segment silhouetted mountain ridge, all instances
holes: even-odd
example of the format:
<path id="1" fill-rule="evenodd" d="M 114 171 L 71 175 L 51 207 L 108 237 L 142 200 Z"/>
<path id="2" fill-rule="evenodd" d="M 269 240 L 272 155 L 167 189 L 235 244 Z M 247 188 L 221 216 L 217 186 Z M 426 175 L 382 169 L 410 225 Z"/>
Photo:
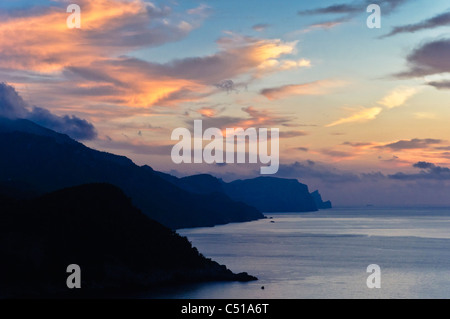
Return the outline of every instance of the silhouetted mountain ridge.
<path id="1" fill-rule="evenodd" d="M 265 217 L 256 209 L 243 203 L 238 203 L 232 200 L 224 193 L 204 194 L 196 194 L 185 190 L 162 178 L 152 168 L 136 166 L 129 158 L 91 149 L 71 139 L 66 135 L 60 134 L 46 129 L 26 120 L 15 120 L 1 119 L 0 124 L 0 168 L 0 182 L 9 181 L 25 182 L 38 193 L 42 194 L 64 188 L 89 183 L 110 183 L 121 188 L 146 215 L 173 229 L 191 227 L 210 226 L 232 222 L 249 221 Z"/>
<path id="2" fill-rule="evenodd" d="M 67 135 L 59 133 L 47 128 L 41 126 L 29 120 L 23 119 L 12 119 L 0 117 L 0 132 L 3 133 L 19 132 L 32 134 L 42 136 L 51 137 L 56 141 L 62 143 L 66 143 L 74 145 L 80 143 L 72 139 Z"/>

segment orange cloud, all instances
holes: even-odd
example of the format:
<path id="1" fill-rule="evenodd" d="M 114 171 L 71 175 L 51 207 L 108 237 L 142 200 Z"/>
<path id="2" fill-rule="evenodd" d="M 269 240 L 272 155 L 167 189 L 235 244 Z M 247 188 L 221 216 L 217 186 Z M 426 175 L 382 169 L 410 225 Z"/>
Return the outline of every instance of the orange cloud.
<path id="1" fill-rule="evenodd" d="M 388 108 L 389 109 L 396 107 L 398 107 L 406 103 L 407 100 L 419 92 L 419 88 L 405 87 L 398 87 L 392 91 L 377 103 L 380 104 Z"/>
<path id="2" fill-rule="evenodd" d="M 385 108 L 390 109 L 401 106 L 407 102 L 407 100 L 416 94 L 421 90 L 420 88 L 406 87 L 398 87 L 390 92 L 383 98 L 377 102 L 379 105 L 383 105 Z M 363 122 L 375 119 L 384 109 L 381 107 L 373 107 L 371 108 L 362 109 L 355 111 L 357 112 L 348 117 L 340 119 L 325 126 L 330 127 L 346 123 L 359 122 Z M 415 117 L 420 118 L 419 115 Z"/>
<path id="3" fill-rule="evenodd" d="M 112 54 L 117 54 L 125 51 L 122 34 L 116 34 L 115 41 L 110 37 L 102 37 L 111 31 L 115 31 L 124 25 L 134 23 L 142 24 L 149 20 L 147 6 L 143 1 L 137 1 L 99 0 L 93 1 L 81 0 L 77 2 L 81 6 L 82 29 L 69 29 L 66 24 L 66 20 L 69 15 L 63 7 L 49 7 L 45 12 L 21 17 L 11 17 L 0 24 L 0 42 L 2 43 L 0 51 L 0 66 L 4 68 L 42 72 L 52 72 L 61 71 L 65 66 L 74 65 L 84 65 Z"/>
<path id="4" fill-rule="evenodd" d="M 260 93 L 270 100 L 279 99 L 294 95 L 314 95 L 325 94 L 329 88 L 337 87 L 343 85 L 343 82 L 337 81 L 324 80 L 322 81 L 318 81 L 302 84 L 286 85 L 274 88 L 269 88 L 263 89 Z"/>
<path id="5" fill-rule="evenodd" d="M 346 123 L 361 122 L 363 122 L 374 119 L 378 116 L 377 115 L 381 113 L 382 109 L 383 108 L 377 107 L 373 107 L 371 108 L 364 109 L 358 111 L 352 115 L 348 117 L 342 118 L 338 120 L 327 125 L 326 126 L 326 127 L 330 127 Z"/>
<path id="6" fill-rule="evenodd" d="M 199 86 L 191 81 L 167 76 L 158 78 L 122 64 L 123 58 L 116 57 L 141 47 L 159 45 L 169 41 L 175 41 L 184 36 L 200 23 L 196 13 L 206 16 L 203 7 L 193 11 L 186 17 L 192 21 L 173 18 L 169 22 L 165 18 L 171 14 L 170 8 L 166 7 L 159 8 L 149 2 L 140 1 L 99 0 L 93 1 L 81 0 L 77 2 L 81 8 L 81 29 L 69 29 L 66 24 L 68 14 L 65 7 L 51 7 L 37 13 L 28 13 L 23 16 L 11 16 L 0 24 L 0 67 L 15 72 L 25 71 L 25 77 L 31 72 L 46 74 L 52 77 L 52 82 L 31 83 L 32 89 L 45 92 L 47 84 L 52 87 L 52 94 L 54 98 L 72 93 L 75 100 L 82 95 L 89 97 L 90 101 L 98 101 L 124 104 L 132 106 L 146 106 L 166 99 L 180 90 L 195 90 Z M 85 71 L 80 75 L 79 69 Z"/>
<path id="7" fill-rule="evenodd" d="M 208 14 L 209 8 L 204 5 L 186 11 L 184 15 L 175 14 L 166 6 L 158 7 L 151 3 L 140 0 L 129 1 L 121 0 L 80 0 L 81 14 L 81 29 L 69 29 L 66 24 L 67 14 L 63 3 L 60 7 L 52 7 L 38 13 L 30 12 L 22 16 L 11 16 L 0 24 L 0 67 L 15 72 L 23 72 L 24 77 L 45 74 L 45 80 L 38 82 L 30 80 L 26 88 L 38 93 L 33 96 L 43 96 L 45 92 L 51 92 L 53 99 L 79 105 L 95 103 L 108 103 L 135 107 L 166 106 L 197 100 L 215 93 L 214 83 L 244 75 L 256 78 L 272 72 L 307 66 L 311 63 L 307 60 L 279 60 L 282 56 L 294 53 L 296 42 L 285 42 L 279 39 L 260 39 L 231 34 L 218 40 L 219 52 L 208 56 L 182 59 L 159 64 L 128 57 L 125 55 L 137 49 L 160 45 L 167 42 L 179 40 L 200 24 Z M 264 67 L 272 63 L 276 64 L 265 71 Z"/>
<path id="8" fill-rule="evenodd" d="M 217 92 L 214 88 L 215 84 L 223 80 L 247 74 L 254 78 L 262 75 L 260 66 L 267 62 L 266 58 L 272 60 L 283 54 L 292 50 L 291 44 L 287 45 L 279 40 L 260 40 L 249 38 L 233 37 L 219 40 L 221 51 L 209 56 L 194 58 L 188 58 L 177 60 L 163 64 L 158 64 L 131 58 L 111 58 L 93 62 L 86 66 L 66 68 L 66 77 L 73 79 L 77 77 L 82 79 L 84 85 L 89 82 L 94 87 L 109 85 L 115 88 L 115 91 L 110 90 L 111 95 L 94 95 L 93 99 L 135 106 L 170 105 L 176 105 L 182 102 L 194 101 Z M 306 64 L 306 61 L 297 61 L 296 65 Z M 278 70 L 282 71 L 283 67 Z"/>
<path id="9" fill-rule="evenodd" d="M 218 111 L 215 109 L 207 107 L 206 107 L 199 109 L 197 112 L 202 115 L 206 117 L 211 117 L 216 115 Z"/>

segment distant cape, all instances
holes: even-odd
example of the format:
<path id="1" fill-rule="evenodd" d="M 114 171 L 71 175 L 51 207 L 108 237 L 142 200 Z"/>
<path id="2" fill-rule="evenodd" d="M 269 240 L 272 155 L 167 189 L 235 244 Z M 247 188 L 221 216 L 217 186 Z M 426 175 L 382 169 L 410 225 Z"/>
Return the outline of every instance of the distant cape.
<path id="1" fill-rule="evenodd" d="M 322 197 L 318 190 L 315 190 L 315 191 L 311 193 L 311 195 L 313 198 L 315 202 L 318 209 L 330 209 L 332 208 L 332 204 L 331 201 L 327 200 L 328 201 L 323 201 Z"/>
<path id="2" fill-rule="evenodd" d="M 227 183 L 220 179 L 208 174 L 202 174 L 179 178 L 163 173 L 157 173 L 162 177 L 176 185 L 188 191 L 200 194 L 223 193 L 236 201 L 243 202 L 258 209 L 263 212 L 312 212 L 324 207 L 322 205 L 318 206 L 319 202 L 315 201 L 314 195 L 309 193 L 308 186 L 299 182 L 295 179 L 288 179 L 272 177 L 260 177 L 242 180 L 238 180 Z"/>

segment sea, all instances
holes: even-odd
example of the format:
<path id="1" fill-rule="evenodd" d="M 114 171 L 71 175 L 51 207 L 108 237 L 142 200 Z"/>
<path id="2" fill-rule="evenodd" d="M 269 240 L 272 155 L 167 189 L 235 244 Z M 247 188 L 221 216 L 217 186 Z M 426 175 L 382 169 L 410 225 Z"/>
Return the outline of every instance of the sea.
<path id="1" fill-rule="evenodd" d="M 181 236 L 186 236 L 203 255 L 225 265 L 235 273 L 246 272 L 257 277 L 258 281 L 244 282 L 218 282 L 195 284 L 164 288 L 155 292 L 142 295 L 141 298 L 213 299 L 368 299 L 390 298 L 399 299 L 423 299 L 450 298 L 450 208 L 387 208 L 365 207 L 361 208 L 337 208 L 308 213 L 268 213 L 266 219 L 243 223 L 233 223 L 214 227 L 183 229 L 177 231 Z M 375 272 L 369 265 L 376 265 L 380 267 Z M 379 287 L 373 287 L 376 281 Z"/>

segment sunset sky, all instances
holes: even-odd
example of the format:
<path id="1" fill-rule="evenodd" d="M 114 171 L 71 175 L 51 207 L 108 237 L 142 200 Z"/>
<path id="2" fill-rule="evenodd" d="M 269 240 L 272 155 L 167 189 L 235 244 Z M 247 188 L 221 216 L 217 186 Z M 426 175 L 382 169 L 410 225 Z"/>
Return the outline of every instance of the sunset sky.
<path id="1" fill-rule="evenodd" d="M 37 120 L 51 117 L 67 121 L 77 133 L 76 138 L 89 147 L 129 157 L 139 165 L 148 164 L 155 169 L 180 175 L 209 173 L 227 180 L 259 176 L 259 165 L 233 164 L 222 165 L 192 164 L 173 164 L 170 155 L 172 146 L 171 133 L 177 126 L 192 129 L 194 119 L 203 119 L 203 127 L 231 128 L 235 127 L 280 128 L 280 169 L 276 176 L 294 178 L 309 185 L 311 191 L 318 188 L 325 199 L 331 199 L 335 205 L 450 205 L 450 5 L 448 0 L 323 1 L 227 0 L 130 1 L 110 0 L 35 1 L 1 0 L 0 7 L 0 80 L 15 88 L 24 101 L 19 101 L 22 116 Z M 368 29 L 366 6 L 375 2 L 381 6 L 381 29 Z M 66 8 L 71 2 L 81 6 L 81 29 L 68 29 Z M 60 132 L 71 134 L 69 128 L 61 125 Z"/>

